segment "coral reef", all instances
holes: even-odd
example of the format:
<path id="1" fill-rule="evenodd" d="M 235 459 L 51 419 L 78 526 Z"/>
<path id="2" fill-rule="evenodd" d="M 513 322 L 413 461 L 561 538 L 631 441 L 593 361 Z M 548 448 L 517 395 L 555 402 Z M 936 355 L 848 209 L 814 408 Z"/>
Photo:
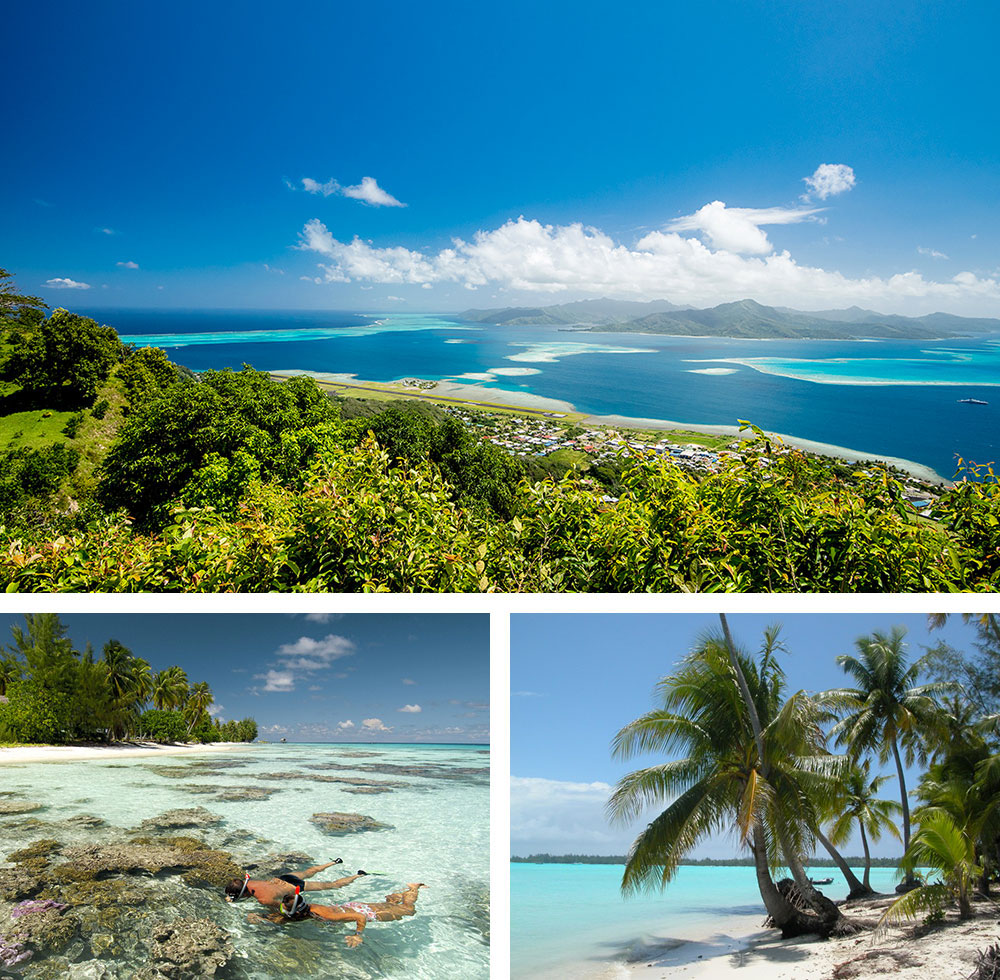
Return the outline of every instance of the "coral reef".
<path id="1" fill-rule="evenodd" d="M 312 815 L 309 820 L 327 834 L 336 835 L 387 829 L 394 829 L 389 825 L 381 823 L 369 816 L 355 813 L 341 812 L 319 812 Z"/>

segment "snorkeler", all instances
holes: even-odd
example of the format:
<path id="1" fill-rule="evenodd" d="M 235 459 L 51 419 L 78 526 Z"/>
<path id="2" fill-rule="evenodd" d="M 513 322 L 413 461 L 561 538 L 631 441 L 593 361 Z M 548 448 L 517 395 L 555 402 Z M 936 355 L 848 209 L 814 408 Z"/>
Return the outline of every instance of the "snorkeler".
<path id="1" fill-rule="evenodd" d="M 332 922 L 354 922 L 357 930 L 345 937 L 345 943 L 350 947 L 357 947 L 363 943 L 362 933 L 368 921 L 394 921 L 414 914 L 419 888 L 428 886 L 422 883 L 409 883 L 404 891 L 387 895 L 384 902 L 352 902 L 335 905 L 308 904 L 299 892 L 288 895 L 281 901 L 279 911 L 263 916 L 252 913 L 248 916 L 248 921 L 268 921 L 276 923 L 301 920 L 309 917 Z"/>
<path id="2" fill-rule="evenodd" d="M 343 863 L 341 858 L 334 861 L 307 869 L 297 874 L 282 874 L 266 880 L 252 879 L 247 871 L 243 879 L 233 879 L 225 887 L 225 897 L 227 902 L 235 902 L 246 896 L 254 897 L 260 904 L 277 908 L 285 896 L 294 896 L 305 891 L 315 891 L 341 888 L 368 873 L 360 869 L 357 874 L 331 881 L 314 881 L 308 880 L 314 875 L 334 865 Z"/>

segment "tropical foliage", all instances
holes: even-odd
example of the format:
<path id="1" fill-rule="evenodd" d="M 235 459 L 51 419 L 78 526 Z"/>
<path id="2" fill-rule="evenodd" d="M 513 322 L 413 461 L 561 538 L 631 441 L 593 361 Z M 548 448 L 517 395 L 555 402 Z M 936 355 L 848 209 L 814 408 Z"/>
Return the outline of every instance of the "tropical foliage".
<path id="1" fill-rule="evenodd" d="M 822 801 L 834 793 L 837 775 L 844 762 L 825 752 L 818 705 L 801 691 L 786 698 L 784 674 L 776 657 L 780 649 L 777 631 L 768 630 L 756 660 L 731 647 L 726 636 L 709 634 L 673 673 L 657 685 L 658 707 L 621 729 L 613 739 L 613 755 L 624 759 L 646 752 L 678 753 L 682 757 L 623 776 L 608 803 L 609 816 L 617 822 L 630 822 L 651 805 L 671 801 L 638 836 L 629 854 L 621 886 L 624 892 L 668 885 L 683 859 L 697 843 L 714 833 L 733 831 L 754 858 L 762 898 L 772 920 L 788 935 L 811 930 L 828 932 L 840 925 L 838 913 L 811 888 L 803 870 L 803 856 L 812 849 Z M 803 898 L 828 920 L 803 915 L 776 887 L 769 870 L 780 861 L 790 866 Z"/>
<path id="2" fill-rule="evenodd" d="M 903 629 L 872 633 L 855 641 L 856 653 L 836 658 L 857 686 L 814 694 L 786 692 L 777 630 L 767 630 L 756 658 L 736 647 L 723 614 L 721 634 L 706 634 L 656 690 L 656 707 L 616 733 L 611 752 L 622 760 L 651 752 L 663 760 L 622 777 L 607 804 L 610 819 L 628 824 L 651 808 L 656 814 L 639 833 L 626 860 L 621 886 L 624 893 L 668 886 L 694 847 L 713 834 L 731 833 L 750 854 L 769 919 L 787 935 L 810 930 L 826 935 L 856 928 L 814 891 L 803 869 L 816 847 L 823 847 L 847 877 L 853 899 L 870 894 L 870 843 L 886 835 L 907 841 L 899 866 L 902 896 L 886 911 L 882 926 L 922 914 L 937 920 L 953 905 L 962 919 L 971 915 L 976 893 L 986 895 L 1000 873 L 1000 717 L 978 713 L 978 701 L 955 681 L 920 683 L 933 658 L 908 659 Z M 857 836 L 864 850 L 864 881 L 856 880 L 837 849 Z M 917 785 L 912 837 L 903 761 L 928 763 Z M 982 636 L 1000 627 L 995 617 L 970 617 Z M 788 867 L 794 880 L 775 884 L 773 873 L 778 866 Z M 884 786 L 898 782 L 900 801 L 881 797 Z M 827 747 L 838 743 L 847 754 L 834 757 Z"/>
<path id="3" fill-rule="evenodd" d="M 0 426 L 26 404 L 74 411 L 53 430 L 73 433 L 28 446 L 14 440 L 19 422 L 11 422 L 0 479 L 0 583 L 10 591 L 589 591 L 604 592 L 735 591 L 916 592 L 993 589 L 1000 581 L 995 542 L 1000 500 L 993 471 L 965 468 L 968 480 L 943 493 L 930 519 L 912 511 L 900 482 L 883 468 L 852 466 L 781 448 L 753 427 L 715 472 L 693 474 L 662 458 L 631 452 L 584 475 L 574 465 L 512 457 L 440 409 L 420 404 L 336 402 L 304 376 L 280 383 L 250 368 L 192 374 L 155 349 L 128 350 L 110 328 L 59 309 L 47 318 L 23 296 L 0 308 Z"/>
<path id="4" fill-rule="evenodd" d="M 0 651 L 0 742 L 63 743 L 85 740 L 119 740 L 145 736 L 160 741 L 220 741 L 228 734 L 243 742 L 256 739 L 256 726 L 252 718 L 221 724 L 207 714 L 213 700 L 208 683 L 198 681 L 189 692 L 186 678 L 179 666 L 168 667 L 154 676 L 148 662 L 112 638 L 105 644 L 99 660 L 89 646 L 82 651 L 75 650 L 59 617 L 52 614 L 27 614 L 24 625 L 12 628 L 12 643 Z M 157 707 L 151 711 L 143 710 L 151 698 Z"/>

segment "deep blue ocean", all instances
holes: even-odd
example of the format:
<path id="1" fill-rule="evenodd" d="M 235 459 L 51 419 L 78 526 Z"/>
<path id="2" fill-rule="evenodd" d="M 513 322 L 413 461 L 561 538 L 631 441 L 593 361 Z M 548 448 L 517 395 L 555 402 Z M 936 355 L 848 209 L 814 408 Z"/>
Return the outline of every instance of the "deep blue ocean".
<path id="1" fill-rule="evenodd" d="M 869 453 L 906 458 L 930 467 L 946 478 L 953 477 L 957 456 L 985 463 L 1000 456 L 1000 336 L 940 341 L 763 341 L 584 332 L 548 327 L 502 327 L 466 323 L 450 315 L 297 311 L 95 310 L 88 313 L 117 328 L 127 342 L 165 347 L 172 359 L 195 370 L 250 365 L 263 370 L 293 369 L 355 374 L 363 380 L 390 381 L 409 376 L 455 380 L 571 402 L 581 412 L 674 420 L 688 424 L 731 424 L 745 418 L 766 429 Z M 960 398 L 987 400 L 987 405 L 962 404 Z"/>

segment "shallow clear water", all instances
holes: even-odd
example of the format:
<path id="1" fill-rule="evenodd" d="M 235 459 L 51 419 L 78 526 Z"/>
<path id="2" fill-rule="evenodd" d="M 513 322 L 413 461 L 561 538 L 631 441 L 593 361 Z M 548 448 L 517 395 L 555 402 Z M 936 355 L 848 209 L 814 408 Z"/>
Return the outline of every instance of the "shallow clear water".
<path id="1" fill-rule="evenodd" d="M 3 793 L 45 804 L 30 817 L 46 822 L 45 828 L 25 826 L 25 818 L 0 818 L 4 855 L 40 838 L 53 837 L 63 842 L 108 843 L 125 839 L 123 831 L 173 808 L 204 807 L 225 821 L 215 829 L 175 831 L 232 852 L 238 864 L 252 864 L 266 853 L 304 852 L 316 864 L 342 857 L 345 863 L 317 876 L 322 881 L 363 869 L 384 874 L 362 879 L 340 890 L 316 893 L 316 902 L 379 901 L 408 881 L 426 882 L 413 917 L 390 923 L 369 923 L 362 947 L 353 950 L 343 944 L 349 928 L 308 921 L 277 926 L 248 924 L 244 917 L 257 906 L 245 901 L 235 906 L 224 903 L 220 891 L 186 886 L 178 876 L 135 879 L 160 897 L 156 917 L 207 916 L 232 935 L 238 956 L 218 975 L 246 980 L 268 977 L 436 978 L 489 976 L 489 754 L 483 746 L 311 745 L 253 745 L 244 750 L 189 756 L 0 766 Z M 371 816 L 393 828 L 331 837 L 308 820 L 317 811 L 347 811 Z M 314 781 L 313 776 L 336 776 L 388 784 L 392 791 L 371 795 L 350 793 L 351 785 Z M 237 802 L 217 798 L 219 793 L 251 786 L 276 790 L 266 800 Z M 109 826 L 83 831 L 59 823 L 82 813 L 105 818 Z M 123 959 L 104 962 L 129 977 L 138 952 L 129 949 Z M 385 766 L 419 767 L 406 775 L 378 770 Z M 0 933 L 5 931 L 10 904 L 0 903 Z M 43 965 L 37 958 L 27 965 L 26 978 Z M 289 773 L 291 778 L 265 779 L 273 773 Z"/>
<path id="2" fill-rule="evenodd" d="M 351 373 L 368 380 L 390 381 L 409 376 L 458 380 L 572 402 L 579 411 L 673 420 L 689 424 L 730 424 L 744 418 L 770 430 L 870 453 L 915 460 L 951 478 L 957 456 L 982 462 L 1000 458 L 1000 348 L 995 337 L 939 341 L 742 340 L 611 333 L 580 333 L 552 327 L 501 327 L 463 323 L 454 316 L 336 312 L 172 311 L 92 311 L 95 316 L 114 325 L 129 343 L 164 345 L 174 359 L 196 370 L 251 364 L 259 369 Z M 960 398 L 988 400 L 988 405 L 961 404 Z"/>
<path id="3" fill-rule="evenodd" d="M 681 867 L 674 882 L 662 893 L 623 899 L 620 893 L 622 865 L 577 865 L 512 863 L 511 868 L 511 978 L 526 978 L 546 973 L 572 975 L 575 964 L 586 963 L 592 967 L 641 957 L 644 951 L 703 939 L 734 926 L 744 935 L 759 929 L 765 915 L 753 867 Z M 848 886 L 836 868 L 816 868 L 815 878 L 834 877 L 833 884 L 821 887 L 825 895 L 836 900 L 846 897 Z M 876 890 L 891 891 L 897 881 L 894 869 L 872 868 L 871 883 Z"/>

